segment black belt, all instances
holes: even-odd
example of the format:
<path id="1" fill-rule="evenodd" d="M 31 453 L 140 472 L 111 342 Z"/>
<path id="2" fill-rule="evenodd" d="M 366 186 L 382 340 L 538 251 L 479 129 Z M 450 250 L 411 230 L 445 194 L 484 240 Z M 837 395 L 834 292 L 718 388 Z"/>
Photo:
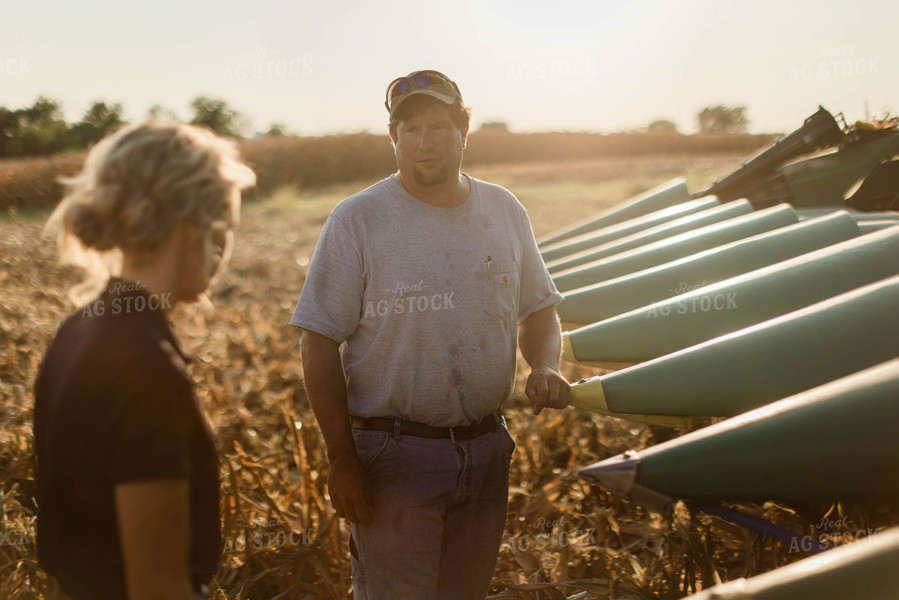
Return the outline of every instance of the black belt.
<path id="1" fill-rule="evenodd" d="M 468 426 L 448 427 L 436 427 L 416 422 L 393 418 L 379 417 L 366 418 L 355 416 L 351 416 L 351 426 L 355 429 L 396 433 L 398 429 L 400 435 L 439 439 L 449 439 L 454 443 L 461 441 L 473 439 L 497 429 L 500 413 L 498 412 L 489 415 L 477 423 Z"/>

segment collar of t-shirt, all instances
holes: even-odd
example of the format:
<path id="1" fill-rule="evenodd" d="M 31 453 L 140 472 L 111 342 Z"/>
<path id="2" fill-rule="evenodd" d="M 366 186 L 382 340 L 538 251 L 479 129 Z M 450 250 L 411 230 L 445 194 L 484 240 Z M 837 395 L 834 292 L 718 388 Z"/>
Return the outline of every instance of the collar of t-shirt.
<path id="1" fill-rule="evenodd" d="M 127 315 L 142 321 L 170 342 L 175 351 L 179 354 L 186 364 L 190 364 L 193 360 L 184 353 L 174 336 L 165 311 L 172 308 L 171 293 L 151 293 L 138 282 L 129 281 L 116 277 L 111 277 L 99 299 L 104 309 L 110 316 Z"/>

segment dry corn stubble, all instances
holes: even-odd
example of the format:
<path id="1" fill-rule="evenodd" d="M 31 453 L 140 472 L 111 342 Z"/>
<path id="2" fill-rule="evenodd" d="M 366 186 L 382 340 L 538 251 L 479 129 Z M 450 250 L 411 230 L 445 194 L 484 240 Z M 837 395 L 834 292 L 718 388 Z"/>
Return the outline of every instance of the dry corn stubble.
<path id="1" fill-rule="evenodd" d="M 222 463 L 222 517 L 226 548 L 210 595 L 215 598 L 348 598 L 351 587 L 346 524 L 334 518 L 326 495 L 327 466 L 323 444 L 303 391 L 297 331 L 287 327 L 320 226 L 339 194 L 327 201 L 284 200 L 245 207 L 231 266 L 212 295 L 215 307 L 210 313 L 193 307 L 175 309 L 171 320 L 186 350 L 197 357 L 190 370 L 218 440 Z M 547 411 L 535 418 L 519 392 L 504 408 L 518 447 L 512 461 L 509 515 L 490 598 L 501 599 L 678 598 L 719 581 L 756 574 L 802 557 L 782 544 L 679 507 L 671 516 L 648 511 L 580 481 L 574 474 L 579 467 L 631 448 L 642 448 L 661 439 L 662 431 L 577 410 Z M 36 563 L 33 448 L 31 433 L 32 385 L 40 359 L 61 320 L 71 311 L 64 291 L 78 280 L 76 272 L 57 266 L 53 244 L 40 238 L 41 221 L 0 220 L 0 416 L 5 424 L 0 443 L 0 598 L 43 598 L 46 582 Z M 811 535 L 828 506 L 788 507 L 742 504 L 741 509 Z M 685 166 L 676 160 L 665 171 L 647 175 L 648 165 L 639 162 L 640 181 L 627 181 L 627 173 L 606 184 L 606 204 L 622 199 L 635 187 L 649 188 Z M 895 512 L 881 506 L 836 506 L 833 516 L 849 515 L 856 526 L 874 528 L 899 522 Z M 526 203 L 539 237 L 555 227 L 560 207 L 536 200 Z M 519 182 L 535 171 L 532 166 L 476 173 L 530 195 Z M 598 210 L 602 201 L 571 198 L 571 215 Z M 567 365 L 564 374 L 572 381 L 598 371 Z M 522 390 L 527 368 L 521 363 L 516 390 Z M 562 182 L 566 174 L 557 167 L 545 171 Z"/>

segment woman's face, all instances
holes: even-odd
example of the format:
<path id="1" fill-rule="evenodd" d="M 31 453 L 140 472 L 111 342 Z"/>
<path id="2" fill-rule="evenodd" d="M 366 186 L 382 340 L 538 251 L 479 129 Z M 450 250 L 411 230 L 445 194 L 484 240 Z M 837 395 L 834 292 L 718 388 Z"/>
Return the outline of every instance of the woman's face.
<path id="1" fill-rule="evenodd" d="M 229 253 L 233 242 L 233 227 L 236 215 L 230 209 L 220 219 L 213 222 L 205 229 L 190 225 L 185 226 L 183 253 L 183 261 L 180 275 L 181 299 L 189 302 L 197 300 L 207 289 Z M 240 192 L 235 190 L 236 195 Z"/>

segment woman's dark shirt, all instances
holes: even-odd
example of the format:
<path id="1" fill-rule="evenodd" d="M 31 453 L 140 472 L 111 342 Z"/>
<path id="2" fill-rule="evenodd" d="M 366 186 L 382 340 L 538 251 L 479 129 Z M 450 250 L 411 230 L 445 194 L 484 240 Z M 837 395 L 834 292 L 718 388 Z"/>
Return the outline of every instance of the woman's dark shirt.
<path id="1" fill-rule="evenodd" d="M 187 359 L 181 352 L 168 325 L 163 309 L 170 306 L 166 295 L 149 295 L 137 286 L 113 279 L 98 299 L 72 314 L 61 326 L 42 363 L 35 385 L 34 435 L 37 458 L 38 507 L 37 536 L 39 562 L 74 600 L 118 600 L 127 597 L 114 498 L 115 485 L 157 479 L 183 478 L 189 480 L 190 574 L 195 590 L 214 576 L 221 551 L 218 459 L 211 433 L 185 371 Z"/>

